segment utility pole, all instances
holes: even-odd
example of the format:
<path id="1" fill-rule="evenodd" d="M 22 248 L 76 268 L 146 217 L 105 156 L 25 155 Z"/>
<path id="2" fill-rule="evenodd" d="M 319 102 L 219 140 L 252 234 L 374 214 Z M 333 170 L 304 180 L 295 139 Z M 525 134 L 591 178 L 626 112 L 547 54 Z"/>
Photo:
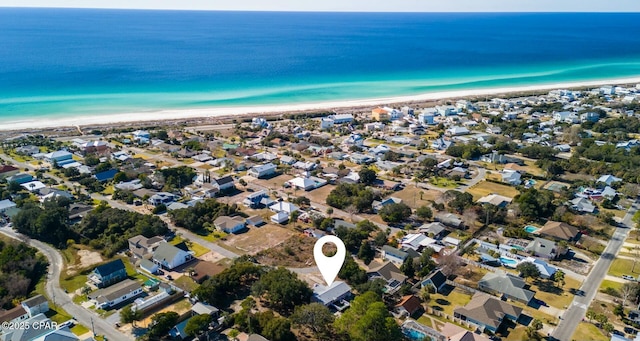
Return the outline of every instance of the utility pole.
<path id="1" fill-rule="evenodd" d="M 94 326 L 93 319 L 94 318 L 90 317 L 92 331 L 94 338 L 96 335 Z"/>

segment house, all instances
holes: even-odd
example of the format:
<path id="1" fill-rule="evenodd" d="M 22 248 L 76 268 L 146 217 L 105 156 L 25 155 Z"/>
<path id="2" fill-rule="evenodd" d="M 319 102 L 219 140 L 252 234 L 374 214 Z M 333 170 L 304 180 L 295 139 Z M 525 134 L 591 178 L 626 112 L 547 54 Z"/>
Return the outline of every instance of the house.
<path id="1" fill-rule="evenodd" d="M 248 172 L 247 170 L 247 175 L 257 178 L 262 178 L 270 176 L 274 174 L 275 174 L 277 168 L 275 164 L 271 163 L 266 164 L 252 167 Z"/>
<path id="2" fill-rule="evenodd" d="M 14 321 L 21 323 L 9 327 L 18 327 L 16 328 L 3 328 L 0 334 L 0 341 L 23 341 L 27 340 L 32 341 L 75 341 L 79 340 L 70 330 L 68 327 L 64 327 L 57 329 L 55 324 L 43 314 L 39 314 L 32 317 L 19 321 Z M 6 321 L 2 321 L 2 317 L 0 317 L 0 321 L 4 322 Z"/>
<path id="3" fill-rule="evenodd" d="M 580 115 L 580 121 L 582 122 L 586 122 L 588 121 L 593 122 L 597 122 L 600 120 L 600 116 L 598 113 L 592 112 L 588 112 Z"/>
<path id="4" fill-rule="evenodd" d="M 270 219 L 273 223 L 280 224 L 282 224 L 288 221 L 290 217 L 290 214 L 286 213 L 287 212 L 280 211 L 271 216 Z"/>
<path id="5" fill-rule="evenodd" d="M 411 249 L 415 251 L 420 251 L 423 247 L 427 247 L 437 242 L 436 240 L 428 237 L 421 233 L 416 233 L 414 234 L 408 234 L 401 239 L 400 244 L 403 249 Z"/>
<path id="6" fill-rule="evenodd" d="M 310 191 L 317 188 L 321 187 L 327 184 L 327 180 L 315 177 L 297 177 L 287 182 L 290 186 L 306 191 Z"/>
<path id="7" fill-rule="evenodd" d="M 402 297 L 401 301 L 395 306 L 395 310 L 398 314 L 406 316 L 413 316 L 414 314 L 422 309 L 422 303 L 420 299 L 414 295 L 407 295 Z"/>
<path id="8" fill-rule="evenodd" d="M 95 174 L 94 177 L 96 179 L 100 182 L 104 182 L 111 181 L 119 171 L 116 169 L 111 169 L 106 171 L 100 172 Z"/>
<path id="9" fill-rule="evenodd" d="M 25 146 L 17 147 L 14 151 L 18 154 L 33 156 L 35 154 L 41 153 L 40 152 L 40 148 L 37 146 L 32 145 L 29 145 Z"/>
<path id="10" fill-rule="evenodd" d="M 140 261 L 139 265 L 141 269 L 151 274 L 154 274 L 158 272 L 159 268 L 158 264 L 157 264 L 150 260 L 145 258 L 144 258 Z"/>
<path id="11" fill-rule="evenodd" d="M 203 282 L 207 279 L 212 277 L 220 273 L 227 268 L 222 265 L 206 261 L 200 261 L 193 267 L 193 271 L 190 275 L 193 280 L 197 283 L 201 284 Z"/>
<path id="12" fill-rule="evenodd" d="M 21 302 L 21 306 L 23 307 L 30 317 L 40 314 L 44 314 L 49 311 L 49 307 L 48 300 L 42 295 L 37 295 L 33 297 L 25 300 Z"/>
<path id="13" fill-rule="evenodd" d="M 215 180 L 213 180 L 213 184 L 220 192 L 224 192 L 232 189 L 235 188 L 234 180 L 232 176 L 226 176 Z"/>
<path id="14" fill-rule="evenodd" d="M 14 322 L 20 322 L 25 320 L 29 318 L 29 315 L 26 309 L 23 306 L 19 305 L 9 310 L 0 310 L 0 323 L 9 322 L 9 323 Z"/>
<path id="15" fill-rule="evenodd" d="M 175 340 L 183 340 L 187 338 L 188 336 L 185 330 L 187 323 L 195 316 L 192 316 L 180 322 L 172 328 L 170 329 L 168 334 Z"/>
<path id="16" fill-rule="evenodd" d="M 476 201 L 481 204 L 490 204 L 497 207 L 503 208 L 507 206 L 508 204 L 512 202 L 512 198 L 496 194 L 491 194 L 481 198 Z"/>
<path id="17" fill-rule="evenodd" d="M 148 131 L 142 130 L 137 130 L 132 133 L 133 139 L 133 140 L 138 142 L 139 143 L 148 143 L 150 139 L 150 134 Z"/>
<path id="18" fill-rule="evenodd" d="M 351 114 L 336 114 L 328 116 L 334 121 L 334 124 L 339 124 L 350 123 L 354 120 L 354 116 Z"/>
<path id="19" fill-rule="evenodd" d="M 397 204 L 402 203 L 402 200 L 398 198 L 390 197 L 380 201 L 376 200 L 372 201 L 372 206 L 373 210 L 377 213 L 378 212 L 385 206 L 392 204 Z"/>
<path id="20" fill-rule="evenodd" d="M 549 279 L 553 277 L 553 276 L 557 270 L 556 268 L 550 265 L 546 262 L 532 257 L 527 257 L 527 258 L 522 261 L 525 262 L 529 262 L 535 265 L 538 269 L 540 273 L 540 277 L 544 279 Z"/>
<path id="21" fill-rule="evenodd" d="M 93 207 L 88 205 L 80 204 L 71 204 L 69 207 L 69 221 L 73 222 L 77 222 L 79 221 L 89 212 L 93 210 Z"/>
<path id="22" fill-rule="evenodd" d="M 390 120 L 390 114 L 388 110 L 379 107 L 372 110 L 372 112 L 371 116 L 373 120 L 380 121 L 385 121 Z"/>
<path id="23" fill-rule="evenodd" d="M 577 227 L 562 222 L 558 222 L 549 220 L 541 229 L 537 231 L 539 235 L 549 237 L 553 239 L 559 240 L 572 241 L 579 241 L 581 234 Z"/>
<path id="24" fill-rule="evenodd" d="M 95 268 L 88 277 L 88 280 L 99 288 L 104 288 L 119 282 L 127 278 L 126 267 L 121 259 L 117 259 L 101 265 Z"/>
<path id="25" fill-rule="evenodd" d="M 419 227 L 419 232 L 425 234 L 434 239 L 439 240 L 443 238 L 446 234 L 447 231 L 445 225 L 439 222 L 432 222 L 434 223 L 424 224 Z"/>
<path id="26" fill-rule="evenodd" d="M 435 220 L 447 226 L 460 229 L 464 228 L 464 224 L 462 220 L 458 215 L 451 213 L 439 212 L 441 213 L 436 214 Z"/>
<path id="27" fill-rule="evenodd" d="M 511 185 L 512 185 L 516 186 L 521 184 L 521 175 L 518 171 L 509 169 L 505 169 L 500 172 L 502 176 L 502 181 Z"/>
<path id="28" fill-rule="evenodd" d="M 323 130 L 327 130 L 332 128 L 334 124 L 334 120 L 330 118 L 326 117 L 328 118 L 321 118 L 320 125 L 320 129 Z"/>
<path id="29" fill-rule="evenodd" d="M 261 216 L 257 215 L 253 216 L 252 216 L 246 219 L 246 224 L 252 226 L 259 227 L 265 224 L 266 224 Z"/>
<path id="30" fill-rule="evenodd" d="M 270 205 L 272 201 L 269 197 L 268 193 L 264 190 L 259 190 L 261 191 L 254 192 L 250 194 L 243 200 L 243 204 L 251 208 L 257 208 L 261 206 L 265 206 L 268 205 L 264 203 L 268 203 Z"/>
<path id="31" fill-rule="evenodd" d="M 329 287 L 319 284 L 315 284 L 313 287 L 313 295 L 312 300 L 319 303 L 323 304 L 324 306 L 333 308 L 338 311 L 341 311 L 349 306 L 348 300 L 352 297 L 352 288 L 344 282 L 340 281 L 334 281 Z"/>
<path id="32" fill-rule="evenodd" d="M 392 294 L 398 290 L 402 284 L 406 282 L 407 278 L 392 262 L 388 261 L 380 265 L 371 267 L 367 273 L 368 278 L 371 280 L 378 278 L 383 279 L 386 283 L 385 288 L 385 292 Z"/>
<path id="33" fill-rule="evenodd" d="M 610 175 L 604 175 L 600 177 L 595 181 L 599 183 L 604 183 L 608 186 L 615 182 L 619 182 L 623 180 L 621 179 L 609 174 Z"/>
<path id="34" fill-rule="evenodd" d="M 553 260 L 562 254 L 558 251 L 558 246 L 555 242 L 542 238 L 536 237 L 525 247 L 525 251 L 532 255 L 534 257 Z"/>
<path id="35" fill-rule="evenodd" d="M 421 288 L 428 287 L 433 288 L 436 294 L 438 293 L 446 286 L 447 276 L 439 270 L 436 270 L 426 277 L 421 283 Z"/>
<path id="36" fill-rule="evenodd" d="M 453 324 L 446 322 L 440 331 L 440 334 L 444 336 L 446 341 L 491 341 L 490 339 L 480 334 L 475 333 L 463 328 Z"/>
<path id="37" fill-rule="evenodd" d="M 13 166 L 9 165 L 1 165 L 0 168 L 0 179 L 2 179 L 15 175 L 19 173 L 19 169 Z"/>
<path id="38" fill-rule="evenodd" d="M 0 214 L 3 214 L 8 216 L 12 216 L 18 212 L 19 210 L 17 207 L 16 203 L 12 202 L 9 198 L 4 200 L 0 200 Z"/>
<path id="39" fill-rule="evenodd" d="M 155 250 L 160 243 L 164 242 L 163 238 L 159 236 L 155 236 L 150 238 L 147 238 L 141 235 L 137 235 L 128 239 L 128 243 L 130 252 L 136 257 L 141 259 L 148 258 L 152 255 Z"/>
<path id="40" fill-rule="evenodd" d="M 236 233 L 246 228 L 245 220 L 241 217 L 237 216 L 232 217 L 226 216 L 220 216 L 214 220 L 214 225 L 217 229 L 226 233 Z"/>
<path id="41" fill-rule="evenodd" d="M 163 204 L 166 205 L 178 199 L 178 196 L 175 195 L 171 193 L 165 192 L 158 192 L 149 197 L 148 201 L 151 205 L 156 206 Z"/>
<path id="42" fill-rule="evenodd" d="M 191 310 L 194 314 L 199 315 L 210 315 L 215 317 L 219 315 L 220 310 L 217 308 L 208 304 L 202 302 L 198 302 L 192 306 Z"/>
<path id="43" fill-rule="evenodd" d="M 569 201 L 570 207 L 574 210 L 580 212 L 590 213 L 594 213 L 597 209 L 595 205 L 589 200 L 585 198 L 577 197 Z"/>
<path id="44" fill-rule="evenodd" d="M 522 312 L 522 308 L 517 307 L 507 303 L 487 294 L 481 293 L 476 293 L 468 304 L 463 307 L 456 308 L 454 311 L 454 317 L 459 318 L 463 320 L 477 325 L 482 330 L 487 330 L 494 333 L 500 328 L 505 321 L 509 320 L 514 322 L 518 320 Z"/>
<path id="45" fill-rule="evenodd" d="M 486 292 L 497 295 L 502 298 L 506 298 L 527 304 L 533 299 L 535 292 L 525 289 L 526 283 L 522 278 L 508 273 L 500 272 L 488 272 L 478 283 L 478 288 Z"/>
<path id="46" fill-rule="evenodd" d="M 193 255 L 189 252 L 183 250 L 175 246 L 165 242 L 160 243 L 154 252 L 152 257 L 153 261 L 161 266 L 166 269 L 170 270 L 182 265 L 194 259 Z"/>
<path id="47" fill-rule="evenodd" d="M 466 127 L 454 126 L 446 130 L 445 134 L 449 136 L 458 136 L 470 134 L 470 132 Z"/>
<path id="48" fill-rule="evenodd" d="M 280 163 L 282 164 L 293 165 L 296 161 L 296 159 L 290 156 L 285 155 L 280 158 Z"/>
<path id="49" fill-rule="evenodd" d="M 291 203 L 283 201 L 278 201 L 269 206 L 269 209 L 274 212 L 283 212 L 289 215 L 290 214 L 300 209 L 295 205 Z"/>
<path id="50" fill-rule="evenodd" d="M 45 154 L 44 153 L 44 157 L 46 161 L 52 164 L 56 163 L 61 166 L 61 163 L 63 163 L 66 161 L 72 160 L 73 155 L 69 152 L 64 150 L 61 150 L 53 152 Z"/>
<path id="51" fill-rule="evenodd" d="M 405 251 L 396 248 L 389 245 L 384 245 L 382 248 L 382 258 L 393 262 L 398 264 L 402 264 L 407 257 L 409 257 L 409 253 Z"/>
<path id="52" fill-rule="evenodd" d="M 94 302 L 95 306 L 100 309 L 108 309 L 124 302 L 129 301 L 142 294 L 143 292 L 141 285 L 136 281 L 129 279 L 125 279 L 125 280 L 109 287 L 97 290 L 87 295 L 90 300 Z"/>
<path id="53" fill-rule="evenodd" d="M 21 184 L 21 188 L 22 187 L 29 191 L 33 193 L 37 193 L 42 189 L 46 188 L 47 186 L 41 182 L 39 181 L 32 181 L 30 182 L 29 182 Z"/>
<path id="54" fill-rule="evenodd" d="M 103 153 L 107 151 L 108 151 L 109 147 L 107 142 L 105 141 L 98 140 L 94 141 L 89 141 L 84 143 L 79 146 L 83 154 L 98 153 Z"/>
<path id="55" fill-rule="evenodd" d="M 6 178 L 6 183 L 15 182 L 21 185 L 36 180 L 36 179 L 33 175 L 25 173 L 20 173 L 13 175 Z"/>
<path id="56" fill-rule="evenodd" d="M 448 149 L 452 144 L 453 146 L 453 142 L 449 140 L 445 140 L 445 139 L 441 137 L 439 138 L 434 140 L 431 144 L 431 148 L 435 150 L 444 150 Z"/>

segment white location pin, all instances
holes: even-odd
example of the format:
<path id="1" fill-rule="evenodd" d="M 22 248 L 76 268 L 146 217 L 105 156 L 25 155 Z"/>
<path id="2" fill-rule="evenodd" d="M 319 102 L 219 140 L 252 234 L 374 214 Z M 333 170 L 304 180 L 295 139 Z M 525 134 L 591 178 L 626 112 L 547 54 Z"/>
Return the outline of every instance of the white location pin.
<path id="1" fill-rule="evenodd" d="M 314 259 L 328 287 L 331 286 L 338 274 L 345 260 L 346 252 L 346 248 L 341 239 L 335 236 L 328 235 L 321 238 L 315 243 L 314 250 Z M 335 255 L 331 257 L 325 256 L 322 250 L 324 244 L 331 243 L 336 244 L 337 250 Z"/>

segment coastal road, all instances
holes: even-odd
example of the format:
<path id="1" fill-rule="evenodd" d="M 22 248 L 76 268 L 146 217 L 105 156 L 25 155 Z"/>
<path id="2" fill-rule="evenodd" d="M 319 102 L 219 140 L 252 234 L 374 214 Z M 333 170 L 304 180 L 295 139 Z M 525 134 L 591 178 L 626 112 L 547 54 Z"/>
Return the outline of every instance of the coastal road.
<path id="1" fill-rule="evenodd" d="M 120 332 L 96 313 L 74 303 L 71 298 L 60 286 L 59 280 L 62 269 L 64 263 L 60 254 L 56 249 L 42 242 L 32 239 L 27 239 L 22 235 L 12 230 L 11 228 L 5 226 L 0 228 L 0 233 L 12 238 L 22 241 L 27 240 L 27 244 L 36 248 L 46 257 L 49 263 L 47 278 L 45 289 L 47 295 L 54 305 L 63 309 L 72 316 L 81 324 L 91 329 L 92 325 L 97 335 L 103 335 L 109 340 L 133 340 L 131 337 Z"/>
<path id="2" fill-rule="evenodd" d="M 584 296 L 575 296 L 572 303 L 563 315 L 558 325 L 554 330 L 552 335 L 555 339 L 563 341 L 570 341 L 573 334 L 578 325 L 585 316 L 588 308 L 594 299 L 600 286 L 608 271 L 613 261 L 623 245 L 633 224 L 632 219 L 633 215 L 640 206 L 636 200 L 632 205 L 625 216 L 623 220 L 615 231 L 609 243 L 587 277 L 580 289 L 585 292 Z"/>

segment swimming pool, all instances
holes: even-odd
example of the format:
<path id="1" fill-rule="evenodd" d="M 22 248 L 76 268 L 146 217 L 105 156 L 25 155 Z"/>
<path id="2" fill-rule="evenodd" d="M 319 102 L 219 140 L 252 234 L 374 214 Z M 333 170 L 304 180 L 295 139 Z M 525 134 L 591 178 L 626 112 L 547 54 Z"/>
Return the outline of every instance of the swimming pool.
<path id="1" fill-rule="evenodd" d="M 407 328 L 403 330 L 404 333 L 408 338 L 412 340 L 419 341 L 425 340 L 426 336 L 427 335 L 417 330 L 409 328 Z"/>
<path id="2" fill-rule="evenodd" d="M 540 229 L 534 226 L 528 225 L 524 227 L 524 230 L 528 233 L 534 233 L 538 231 Z"/>
<path id="3" fill-rule="evenodd" d="M 505 266 L 514 268 L 516 267 L 518 263 L 516 260 L 508 258 L 502 257 L 499 258 L 499 259 L 501 263 Z"/>

